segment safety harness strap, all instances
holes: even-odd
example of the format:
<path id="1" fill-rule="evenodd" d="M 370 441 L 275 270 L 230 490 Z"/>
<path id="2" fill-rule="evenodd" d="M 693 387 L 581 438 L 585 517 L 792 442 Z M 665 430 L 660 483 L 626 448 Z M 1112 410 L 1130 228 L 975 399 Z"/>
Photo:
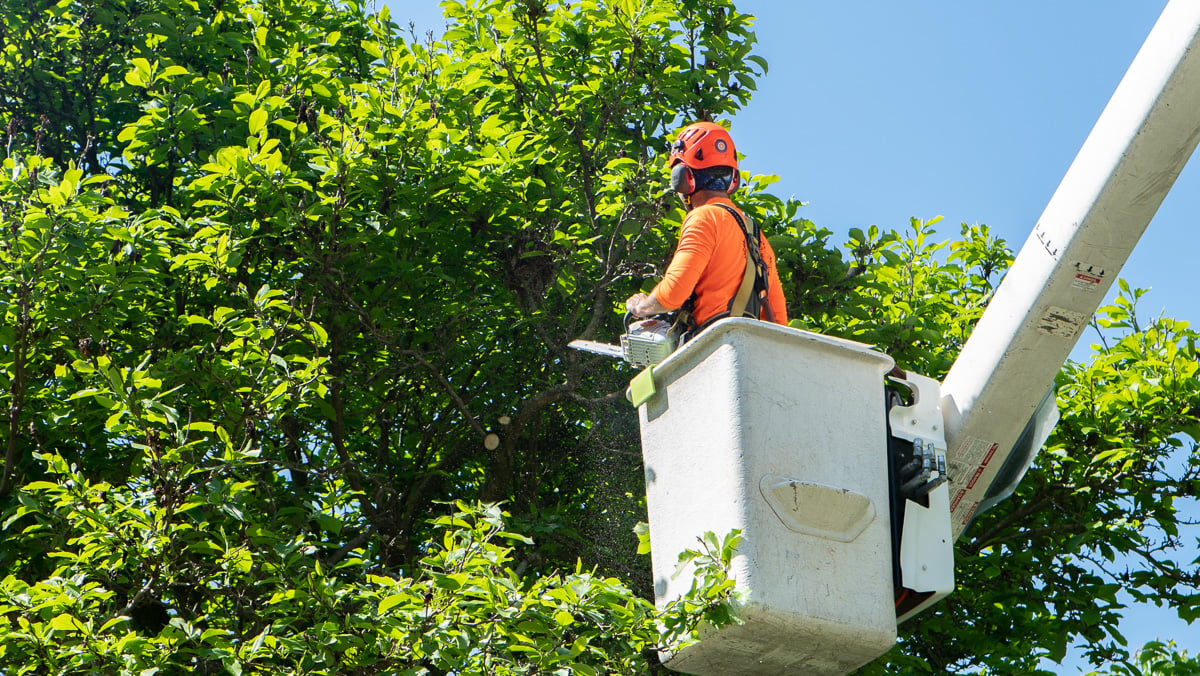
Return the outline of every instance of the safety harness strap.
<path id="1" fill-rule="evenodd" d="M 757 313 L 752 313 L 754 309 L 750 307 L 751 295 L 754 289 L 757 272 L 756 267 L 748 255 L 742 281 L 737 292 L 729 305 L 729 316 L 736 317 L 749 316 L 753 314 L 753 318 L 757 318 Z"/>

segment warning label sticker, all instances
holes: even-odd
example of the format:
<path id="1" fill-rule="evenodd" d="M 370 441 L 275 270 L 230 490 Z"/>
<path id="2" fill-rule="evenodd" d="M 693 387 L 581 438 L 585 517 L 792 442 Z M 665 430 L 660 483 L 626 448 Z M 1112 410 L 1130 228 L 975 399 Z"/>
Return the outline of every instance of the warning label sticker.
<path id="1" fill-rule="evenodd" d="M 980 503 L 979 501 L 975 501 L 965 512 L 962 517 L 959 523 L 964 526 L 969 523 Z"/>
<path id="2" fill-rule="evenodd" d="M 1101 266 L 1097 264 L 1091 264 L 1081 261 L 1074 264 L 1075 274 L 1072 283 L 1072 287 L 1078 290 L 1086 292 L 1091 292 L 1100 288 L 1105 276 L 1105 269 Z"/>
<path id="3" fill-rule="evenodd" d="M 956 483 L 962 483 L 969 477 L 973 476 L 978 469 L 988 465 L 996 451 L 998 444 L 989 441 L 966 436 L 953 453 L 948 455 L 950 480 Z"/>
<path id="4" fill-rule="evenodd" d="M 1084 291 L 1092 291 L 1098 288 L 1103 278 L 1083 273 L 1076 272 L 1072 286 L 1077 289 Z"/>
<path id="5" fill-rule="evenodd" d="M 987 487 L 987 481 L 980 481 L 989 474 L 988 469 L 996 455 L 999 443 L 967 436 L 959 444 L 953 453 L 948 455 L 952 497 L 950 507 L 953 521 L 957 531 L 969 523 L 980 503 L 983 494 Z"/>

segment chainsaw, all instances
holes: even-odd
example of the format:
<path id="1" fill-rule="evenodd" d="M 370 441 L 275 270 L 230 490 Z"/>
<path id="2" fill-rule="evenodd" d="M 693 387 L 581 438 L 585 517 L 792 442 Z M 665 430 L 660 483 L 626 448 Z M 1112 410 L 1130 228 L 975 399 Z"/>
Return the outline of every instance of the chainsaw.
<path id="1" fill-rule="evenodd" d="M 656 365 L 667 358 L 677 347 L 677 337 L 671 332 L 672 326 L 670 322 L 655 318 L 629 323 L 631 315 L 625 314 L 626 332 L 620 338 L 620 345 L 615 345 L 586 340 L 575 340 L 569 343 L 570 348 L 623 360 L 639 368 Z"/>

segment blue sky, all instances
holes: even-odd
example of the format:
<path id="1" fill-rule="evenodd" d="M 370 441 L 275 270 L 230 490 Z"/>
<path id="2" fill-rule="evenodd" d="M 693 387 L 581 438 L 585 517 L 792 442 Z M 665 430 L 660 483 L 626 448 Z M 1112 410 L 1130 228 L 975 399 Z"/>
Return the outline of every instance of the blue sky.
<path id="1" fill-rule="evenodd" d="M 771 65 L 747 108 L 732 118 L 732 132 L 748 171 L 781 176 L 772 192 L 809 202 L 802 214 L 844 241 L 849 228 L 873 225 L 904 230 L 911 218 L 945 217 L 937 230 L 947 240 L 958 235 L 958 223 L 984 223 L 1019 250 L 1166 3 L 1162 0 L 1015 0 L 1000 2 L 921 0 L 902 3 L 891 0 L 739 0 L 738 9 L 756 16 L 757 52 Z M 1120 275 L 1132 285 L 1152 289 L 1140 304 L 1144 316 L 1166 315 L 1200 324 L 1200 302 L 1195 291 L 1200 231 L 1200 160 L 1192 158 Z M 1156 637 L 1172 638 L 1193 655 L 1200 650 L 1200 625 L 1186 626 L 1168 610 L 1141 608 L 1129 614 L 1121 629 L 1134 647 Z M 437 0 L 393 0 L 389 3 L 398 24 L 413 20 L 419 29 L 441 29 Z M 1074 355 L 1082 360 L 1095 336 L 1088 333 Z M 1079 662 L 1068 661 L 1060 671 L 1075 674 Z"/>

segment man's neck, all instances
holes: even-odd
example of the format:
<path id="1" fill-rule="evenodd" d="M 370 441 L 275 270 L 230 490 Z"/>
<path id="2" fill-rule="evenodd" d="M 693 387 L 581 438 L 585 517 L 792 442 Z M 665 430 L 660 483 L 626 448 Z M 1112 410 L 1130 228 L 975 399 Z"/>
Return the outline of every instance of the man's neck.
<path id="1" fill-rule="evenodd" d="M 705 190 L 699 190 L 692 194 L 690 202 L 691 209 L 707 204 L 717 199 L 728 199 L 728 195 L 725 191 Z"/>

